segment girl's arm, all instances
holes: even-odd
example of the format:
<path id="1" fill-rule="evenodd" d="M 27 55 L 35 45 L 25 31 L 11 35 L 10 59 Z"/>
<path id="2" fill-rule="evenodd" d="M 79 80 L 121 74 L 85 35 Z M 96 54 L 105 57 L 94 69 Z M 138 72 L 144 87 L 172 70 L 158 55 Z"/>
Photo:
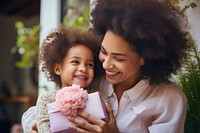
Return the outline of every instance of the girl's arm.
<path id="1" fill-rule="evenodd" d="M 55 101 L 55 93 L 51 92 L 47 92 L 43 94 L 44 95 L 39 96 L 37 101 L 36 108 L 36 123 L 38 131 L 38 133 L 50 133 L 50 125 L 48 112 L 47 108 L 47 104 L 51 103 Z"/>

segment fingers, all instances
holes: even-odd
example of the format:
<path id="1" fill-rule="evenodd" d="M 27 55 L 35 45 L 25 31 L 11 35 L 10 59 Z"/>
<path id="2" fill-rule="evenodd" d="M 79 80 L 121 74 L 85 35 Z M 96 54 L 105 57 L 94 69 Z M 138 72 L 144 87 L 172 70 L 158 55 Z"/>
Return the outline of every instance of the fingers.
<path id="1" fill-rule="evenodd" d="M 37 131 L 31 130 L 30 133 L 39 133 Z"/>
<path id="2" fill-rule="evenodd" d="M 68 126 L 69 128 L 78 133 L 103 133 L 103 130 L 100 128 L 96 128 L 96 131 L 88 131 L 74 126 Z"/>
<path id="3" fill-rule="evenodd" d="M 38 132 L 36 123 L 34 122 L 31 126 L 32 133 L 34 133 L 34 131 L 37 133 Z"/>
<path id="4" fill-rule="evenodd" d="M 96 125 L 94 125 L 85 120 L 79 118 L 69 117 L 68 116 L 68 120 L 71 121 L 71 122 L 76 124 L 77 126 L 78 127 L 73 126 L 69 126 L 70 128 L 78 132 L 82 133 L 84 133 L 82 132 L 87 133 L 86 131 L 96 131 L 99 127 Z"/>
<path id="5" fill-rule="evenodd" d="M 80 128 L 78 128 L 74 126 L 68 126 L 69 128 L 78 133 L 89 133 L 89 132 L 84 130 Z"/>
<path id="6" fill-rule="evenodd" d="M 78 117 L 79 116 L 91 123 L 95 125 L 102 125 L 106 122 L 96 117 L 85 112 L 79 111 L 78 113 Z"/>
<path id="7" fill-rule="evenodd" d="M 109 123 L 112 123 L 116 121 L 114 116 L 113 111 L 110 105 L 106 103 L 106 107 L 109 119 Z"/>
<path id="8" fill-rule="evenodd" d="M 77 132 L 78 133 L 104 133 L 102 132 L 109 133 L 119 133 L 119 131 L 117 127 L 116 122 L 112 109 L 109 105 L 106 105 L 106 108 L 108 113 L 109 119 L 108 123 L 85 112 L 78 112 L 78 116 L 80 117 L 68 117 L 68 120 L 77 125 L 78 126 L 69 126 L 69 128 Z"/>

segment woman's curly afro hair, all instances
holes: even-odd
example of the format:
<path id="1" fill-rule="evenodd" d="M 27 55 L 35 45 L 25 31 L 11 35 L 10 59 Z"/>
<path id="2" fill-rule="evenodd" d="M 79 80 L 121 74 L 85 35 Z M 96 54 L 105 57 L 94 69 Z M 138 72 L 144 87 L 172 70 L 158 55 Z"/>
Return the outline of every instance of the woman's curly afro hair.
<path id="1" fill-rule="evenodd" d="M 180 10 L 179 8 L 173 6 L 166 3 L 155 0 L 96 0 L 96 7 L 93 9 L 91 14 L 92 18 L 91 23 L 93 24 L 93 28 L 99 35 L 104 35 L 108 29 L 124 38 L 136 52 L 144 58 L 145 63 L 141 69 L 141 73 L 142 77 L 150 80 L 150 83 L 157 83 L 166 80 L 170 77 L 172 73 L 176 74 L 176 72 L 181 66 L 182 62 L 186 55 L 188 48 L 187 40 L 188 34 L 187 18 Z"/>

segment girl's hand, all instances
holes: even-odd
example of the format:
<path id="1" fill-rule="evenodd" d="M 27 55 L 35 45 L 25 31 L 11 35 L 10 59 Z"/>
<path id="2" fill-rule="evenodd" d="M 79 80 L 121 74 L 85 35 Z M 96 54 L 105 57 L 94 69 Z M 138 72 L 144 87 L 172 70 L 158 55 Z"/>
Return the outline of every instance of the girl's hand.
<path id="1" fill-rule="evenodd" d="M 68 127 L 75 131 L 79 133 L 119 133 L 119 131 L 117 127 L 115 118 L 111 107 L 107 104 L 106 103 L 106 107 L 108 114 L 109 119 L 108 122 L 106 122 L 87 113 L 83 112 L 78 112 L 78 116 L 82 117 L 84 119 L 88 121 L 83 121 L 79 119 L 71 117 L 68 117 L 68 120 L 76 124 L 78 126 L 70 126 Z"/>

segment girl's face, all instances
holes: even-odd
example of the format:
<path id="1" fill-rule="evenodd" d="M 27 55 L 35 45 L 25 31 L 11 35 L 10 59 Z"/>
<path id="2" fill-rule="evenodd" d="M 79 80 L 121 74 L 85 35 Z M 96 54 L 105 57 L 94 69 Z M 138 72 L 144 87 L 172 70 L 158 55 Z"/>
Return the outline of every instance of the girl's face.
<path id="1" fill-rule="evenodd" d="M 83 88 L 87 87 L 92 81 L 94 76 L 94 57 L 93 53 L 89 48 L 85 46 L 80 44 L 81 45 L 77 45 L 70 48 L 67 53 L 65 58 L 64 59 L 62 64 L 56 64 L 54 68 L 55 73 L 58 75 L 60 75 L 62 83 L 62 87 L 69 86 L 73 84 L 77 84 L 81 86 Z"/>
<path id="2" fill-rule="evenodd" d="M 105 69 L 107 81 L 114 85 L 123 85 L 124 88 L 129 88 L 133 86 L 140 78 L 140 68 L 144 63 L 143 58 L 137 54 L 137 53 L 132 50 L 128 42 L 126 42 L 123 38 L 116 34 L 111 31 L 107 31 L 103 39 L 101 48 L 99 56 L 100 61 L 103 62 L 103 68 Z"/>

